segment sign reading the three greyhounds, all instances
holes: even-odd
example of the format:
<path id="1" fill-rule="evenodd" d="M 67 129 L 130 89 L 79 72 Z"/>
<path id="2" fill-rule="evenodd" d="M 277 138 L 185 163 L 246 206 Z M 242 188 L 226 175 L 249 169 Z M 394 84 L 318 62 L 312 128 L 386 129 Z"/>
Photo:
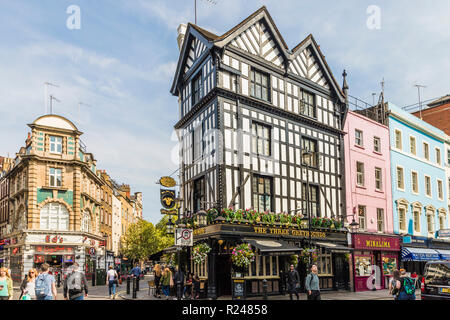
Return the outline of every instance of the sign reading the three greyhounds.
<path id="1" fill-rule="evenodd" d="M 175 237 L 175 245 L 178 246 L 193 246 L 193 229 L 180 228 L 176 228 Z"/>
<path id="2" fill-rule="evenodd" d="M 176 202 L 175 201 L 175 191 L 173 190 L 167 190 L 161 189 L 160 192 L 161 203 L 164 208 L 169 210 L 174 208 Z"/>

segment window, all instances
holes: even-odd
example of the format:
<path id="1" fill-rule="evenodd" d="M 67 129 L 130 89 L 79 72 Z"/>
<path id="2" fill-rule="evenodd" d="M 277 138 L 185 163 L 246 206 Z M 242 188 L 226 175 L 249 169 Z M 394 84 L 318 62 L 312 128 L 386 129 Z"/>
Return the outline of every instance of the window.
<path id="1" fill-rule="evenodd" d="M 399 227 L 400 231 L 405 231 L 406 229 L 406 212 L 405 208 L 400 208 L 398 209 L 399 213 Z"/>
<path id="2" fill-rule="evenodd" d="M 359 205 L 358 208 L 359 227 L 360 230 L 365 230 L 366 228 L 366 206 L 363 206 Z"/>
<path id="3" fill-rule="evenodd" d="M 50 136 L 50 152 L 53 153 L 62 153 L 62 137 Z"/>
<path id="4" fill-rule="evenodd" d="M 430 234 L 434 233 L 434 220 L 433 213 L 427 213 L 427 219 L 428 229 L 428 233 Z"/>
<path id="5" fill-rule="evenodd" d="M 324 248 L 318 248 L 317 251 L 318 258 L 317 261 L 318 274 L 321 276 L 331 276 L 333 275 L 332 264 L 332 253 Z"/>
<path id="6" fill-rule="evenodd" d="M 314 100 L 314 95 L 303 90 L 301 91 L 300 106 L 300 113 L 304 115 L 313 118 L 317 117 L 316 116 L 316 112 Z"/>
<path id="7" fill-rule="evenodd" d="M 61 169 L 51 168 L 50 169 L 49 174 L 49 178 L 50 186 L 53 187 L 61 187 L 62 183 L 62 178 Z"/>
<path id="8" fill-rule="evenodd" d="M 445 217 L 444 215 L 440 215 L 439 218 L 439 222 L 440 230 L 446 229 L 445 228 Z"/>
<path id="9" fill-rule="evenodd" d="M 377 231 L 380 232 L 384 232 L 384 209 L 381 208 L 377 208 Z"/>
<path id="10" fill-rule="evenodd" d="M 355 143 L 357 146 L 361 146 L 362 148 L 363 144 L 363 132 L 361 130 L 355 129 Z"/>
<path id="11" fill-rule="evenodd" d="M 312 167 L 317 167 L 318 165 L 318 152 L 317 154 L 318 149 L 317 145 L 317 141 L 307 138 L 302 138 L 302 149 L 308 151 L 312 153 L 310 156 L 305 155 L 304 158 L 304 162 L 302 159 L 302 163 Z"/>
<path id="12" fill-rule="evenodd" d="M 363 187 L 364 185 L 364 163 L 359 162 L 358 161 L 356 165 L 357 167 L 357 186 Z"/>
<path id="13" fill-rule="evenodd" d="M 410 136 L 410 150 L 411 154 L 416 155 L 416 138 L 412 136 Z"/>
<path id="14" fill-rule="evenodd" d="M 269 79 L 268 75 L 265 74 L 256 70 L 252 69 L 251 72 L 251 85 L 250 83 L 251 96 L 262 100 L 269 101 Z"/>
<path id="15" fill-rule="evenodd" d="M 201 72 L 199 72 L 195 77 L 192 82 L 192 106 L 193 106 L 200 100 L 201 86 Z"/>
<path id="16" fill-rule="evenodd" d="M 375 168 L 375 185 L 377 190 L 382 190 L 382 172 L 381 168 Z"/>
<path id="17" fill-rule="evenodd" d="M 424 141 L 423 146 L 424 158 L 429 161 L 429 145 L 425 142 Z"/>
<path id="18" fill-rule="evenodd" d="M 411 171 L 411 185 L 413 193 L 418 194 L 418 176 L 417 172 L 413 171 Z"/>
<path id="19" fill-rule="evenodd" d="M 370 255 L 364 256 L 356 256 L 355 254 L 355 270 L 356 276 L 363 277 L 372 275 L 372 267 L 371 269 L 372 262 L 372 258 Z"/>
<path id="20" fill-rule="evenodd" d="M 397 167 L 397 188 L 403 190 L 404 190 L 404 173 L 403 168 L 399 167 Z"/>
<path id="21" fill-rule="evenodd" d="M 402 150 L 402 134 L 400 130 L 395 130 L 395 145 L 396 149 Z"/>
<path id="22" fill-rule="evenodd" d="M 91 232 L 92 228 L 91 227 L 91 216 L 89 212 L 85 211 L 83 214 L 82 220 L 81 223 L 81 231 L 87 232 Z M 103 217 L 102 218 L 103 220 Z"/>
<path id="23" fill-rule="evenodd" d="M 319 191 L 318 186 L 310 185 L 312 184 L 309 185 L 310 189 L 310 192 L 308 196 L 307 193 L 307 185 L 305 182 L 302 186 L 302 197 L 303 201 L 302 203 L 303 207 L 303 211 L 306 215 L 307 211 L 307 198 L 309 195 L 309 198 L 311 217 L 320 217 L 320 213 L 319 210 L 320 206 L 319 199 Z"/>
<path id="24" fill-rule="evenodd" d="M 413 215 L 414 219 L 414 231 L 418 233 L 420 233 L 420 210 L 418 209 L 414 209 Z"/>
<path id="25" fill-rule="evenodd" d="M 442 180 L 439 180 L 438 178 L 437 183 L 438 193 L 438 197 L 441 201 L 442 200 L 444 199 L 443 190 L 443 184 Z"/>
<path id="26" fill-rule="evenodd" d="M 197 126 L 194 130 L 193 135 L 193 162 L 202 156 L 203 152 L 203 122 L 202 124 Z"/>
<path id="27" fill-rule="evenodd" d="M 258 176 L 254 175 L 253 178 L 253 206 L 256 210 L 261 212 L 268 211 L 272 211 L 272 178 Z"/>
<path id="28" fill-rule="evenodd" d="M 441 152 L 439 148 L 437 148 L 435 149 L 436 155 L 436 163 L 439 165 L 441 165 Z"/>
<path id="29" fill-rule="evenodd" d="M 271 136 L 270 131 L 271 133 L 271 128 L 256 122 L 252 122 L 252 136 L 253 152 L 259 155 L 270 156 L 271 152 L 270 143 Z"/>
<path id="30" fill-rule="evenodd" d="M 249 266 L 249 270 L 248 274 L 250 277 L 265 276 L 267 277 L 278 276 L 279 272 L 278 267 L 278 256 L 263 256 L 256 254 L 255 259 Z"/>
<path id="31" fill-rule="evenodd" d="M 431 197 L 432 193 L 431 186 L 431 178 L 429 176 L 425 176 L 425 185 L 426 195 L 430 197 Z"/>
<path id="32" fill-rule="evenodd" d="M 205 192 L 204 194 L 205 186 L 205 178 L 201 178 L 194 181 L 194 185 L 193 204 L 194 208 L 193 206 L 194 213 L 195 213 L 204 208 L 205 208 L 205 205 L 203 201 L 205 201 Z"/>
<path id="33" fill-rule="evenodd" d="M 374 151 L 380 153 L 381 151 L 381 141 L 379 137 L 374 137 Z"/>
<path id="34" fill-rule="evenodd" d="M 44 205 L 40 212 L 40 230 L 53 230 L 64 231 L 69 230 L 69 213 L 67 209 L 64 205 L 57 203 L 48 203 Z"/>

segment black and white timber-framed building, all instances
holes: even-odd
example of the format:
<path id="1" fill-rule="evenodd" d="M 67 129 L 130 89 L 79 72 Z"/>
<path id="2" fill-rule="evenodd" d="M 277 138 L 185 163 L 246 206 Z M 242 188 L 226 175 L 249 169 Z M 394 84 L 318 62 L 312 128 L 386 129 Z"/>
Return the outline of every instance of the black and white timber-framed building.
<path id="1" fill-rule="evenodd" d="M 314 38 L 311 34 L 292 50 L 288 48 L 266 8 L 264 6 L 220 37 L 192 24 L 180 25 L 178 39 L 180 55 L 171 91 L 179 100 L 179 120 L 175 125 L 180 143 L 180 176 L 182 211 L 185 215 L 214 207 L 219 210 L 229 207 L 244 209 L 251 208 L 261 211 L 296 213 L 306 211 L 306 190 L 309 183 L 312 216 L 341 219 L 345 214 L 345 181 L 343 169 L 343 129 L 347 108 L 345 92 L 339 87 Z M 196 234 L 193 241 L 208 241 L 212 250 L 205 265 L 193 267 L 195 272 L 206 279 L 210 298 L 230 294 L 231 272 L 229 249 L 244 238 L 259 238 L 256 234 L 223 225 L 213 225 Z M 254 294 L 260 293 L 262 278 L 269 280 L 273 294 L 283 290 L 279 275 L 286 269 L 288 258 L 272 254 L 256 258 L 254 275 L 250 269 L 247 291 Z M 345 262 L 343 251 L 331 251 L 325 246 L 318 251 L 327 259 L 326 266 L 320 266 L 322 288 L 339 289 L 348 287 L 348 266 Z M 346 231 L 329 234 L 322 241 L 345 246 L 347 239 Z M 274 240 L 283 240 L 302 248 L 307 237 L 273 236 Z M 302 164 L 301 157 L 302 149 L 314 151 L 316 155 L 310 162 L 309 173 Z M 271 240 L 273 235 L 267 235 L 260 239 Z"/>

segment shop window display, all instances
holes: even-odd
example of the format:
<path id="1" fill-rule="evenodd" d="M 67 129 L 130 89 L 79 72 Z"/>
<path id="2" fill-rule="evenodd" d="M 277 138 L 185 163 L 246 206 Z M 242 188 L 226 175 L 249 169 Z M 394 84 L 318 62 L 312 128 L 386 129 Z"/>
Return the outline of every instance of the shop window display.
<path id="1" fill-rule="evenodd" d="M 372 274 L 372 258 L 369 256 L 356 256 L 355 259 L 355 265 L 356 275 L 359 276 L 371 276 Z"/>
<path id="2" fill-rule="evenodd" d="M 397 259 L 395 258 L 388 257 L 384 257 L 382 258 L 383 266 L 383 274 L 386 275 L 393 275 L 394 270 L 398 269 L 397 268 Z"/>

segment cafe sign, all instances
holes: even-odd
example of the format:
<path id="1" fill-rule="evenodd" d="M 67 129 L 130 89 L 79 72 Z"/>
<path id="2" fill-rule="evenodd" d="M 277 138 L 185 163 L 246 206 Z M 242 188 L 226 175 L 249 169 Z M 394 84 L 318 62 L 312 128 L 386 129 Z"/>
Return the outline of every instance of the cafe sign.
<path id="1" fill-rule="evenodd" d="M 367 235 L 353 234 L 353 239 L 354 249 L 369 250 L 392 251 L 400 251 L 400 238 L 394 237 L 388 237 L 371 235 Z"/>
<path id="2" fill-rule="evenodd" d="M 74 251 L 73 247 L 63 246 L 36 246 L 35 248 L 35 252 L 38 254 L 72 254 L 75 252 Z"/>

